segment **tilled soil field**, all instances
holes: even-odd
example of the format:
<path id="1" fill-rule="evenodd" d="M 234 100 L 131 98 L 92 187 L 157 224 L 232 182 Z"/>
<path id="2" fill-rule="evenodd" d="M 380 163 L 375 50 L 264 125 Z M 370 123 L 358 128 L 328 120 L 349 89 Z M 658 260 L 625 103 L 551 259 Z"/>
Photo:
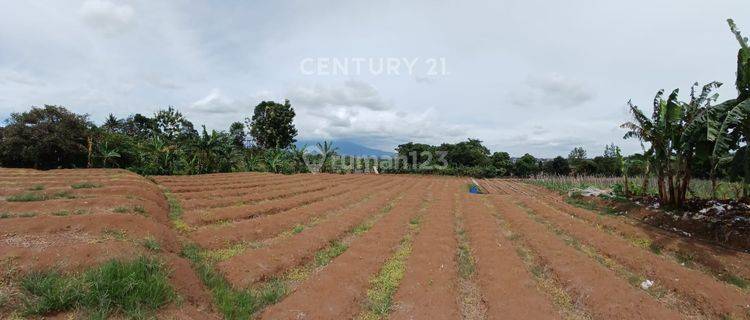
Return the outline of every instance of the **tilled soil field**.
<path id="1" fill-rule="evenodd" d="M 126 259 L 139 254 L 151 254 L 136 240 L 154 236 L 162 245 L 158 256 L 171 262 L 173 284 L 182 298 L 157 314 L 161 318 L 368 319 L 750 319 L 750 256 L 617 217 L 572 206 L 555 194 L 535 186 L 512 180 L 480 180 L 484 194 L 469 194 L 470 179 L 406 175 L 280 175 L 248 173 L 153 177 L 153 181 L 120 170 L 65 170 L 45 172 L 1 170 L 0 211 L 8 216 L 0 220 L 0 257 L 15 269 L 4 276 L 9 280 L 31 270 L 62 266 L 71 273 L 112 258 Z M 29 191 L 47 195 L 43 201 L 16 202 L 6 199 Z M 80 210 L 88 210 L 87 214 L 56 214 L 58 210 Z M 122 229 L 125 237 L 111 237 L 109 229 Z M 70 186 L 86 182 L 97 187 L 75 189 Z M 11 292 L 12 280 L 2 289 Z M 12 301 L 0 311 L 12 310 Z"/>

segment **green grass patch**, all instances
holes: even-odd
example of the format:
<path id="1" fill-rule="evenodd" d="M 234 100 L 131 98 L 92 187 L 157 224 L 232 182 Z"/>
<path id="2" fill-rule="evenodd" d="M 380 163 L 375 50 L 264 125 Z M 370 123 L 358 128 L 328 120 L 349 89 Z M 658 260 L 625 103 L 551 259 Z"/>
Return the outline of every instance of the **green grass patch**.
<path id="1" fill-rule="evenodd" d="M 317 252 L 315 256 L 315 266 L 318 267 L 324 266 L 331 262 L 332 260 L 340 255 L 348 249 L 348 245 L 341 242 L 342 241 L 335 240 L 330 243 L 326 248 L 322 250 Z"/>
<path id="2" fill-rule="evenodd" d="M 68 191 L 61 191 L 54 194 L 53 193 L 53 198 L 56 199 L 74 199 L 75 197 L 75 195 L 74 195 Z"/>
<path id="3" fill-rule="evenodd" d="M 285 295 L 288 290 L 286 286 L 282 281 L 276 280 L 271 280 L 259 289 L 251 289 L 235 290 L 214 268 L 212 262 L 205 258 L 198 246 L 192 244 L 184 247 L 182 255 L 190 261 L 204 284 L 208 287 L 212 294 L 216 308 L 223 314 L 225 319 L 248 319 L 257 311 L 265 306 L 276 302 Z"/>
<path id="4" fill-rule="evenodd" d="M 144 247 L 152 251 L 157 251 L 155 252 L 161 251 L 161 247 L 158 241 L 153 237 L 149 236 L 150 237 L 145 238 L 143 242 Z"/>
<path id="5" fill-rule="evenodd" d="M 128 213 L 130 212 L 130 208 L 123 206 L 119 206 L 115 208 L 114 207 L 113 212 L 118 213 Z"/>
<path id="6" fill-rule="evenodd" d="M 68 216 L 70 215 L 70 211 L 66 210 L 62 210 L 53 212 L 52 211 L 52 215 L 55 216 Z"/>
<path id="7" fill-rule="evenodd" d="M 130 262 L 110 261 L 99 267 L 78 275 L 63 275 L 55 271 L 29 274 L 21 282 L 21 287 L 25 291 L 24 310 L 26 315 L 45 315 L 75 309 L 81 309 L 93 319 L 104 319 L 115 314 L 122 314 L 131 318 L 144 318 L 157 309 L 174 300 L 175 294 L 169 282 L 167 270 L 163 264 L 156 260 L 142 257 Z"/>
<path id="8" fill-rule="evenodd" d="M 6 198 L 6 201 L 11 202 L 26 202 L 43 201 L 48 200 L 48 196 L 44 194 L 40 193 L 30 192 L 26 192 L 28 193 L 24 193 L 12 195 Z"/>
<path id="9" fill-rule="evenodd" d="M 741 277 L 731 274 L 726 274 L 721 277 L 721 280 L 738 287 L 742 289 L 749 289 L 750 287 L 750 281 Z"/>
<path id="10" fill-rule="evenodd" d="M 133 212 L 137 213 L 138 214 L 146 216 L 147 214 L 146 209 L 141 205 L 137 205 L 133 207 Z"/>
<path id="11" fill-rule="evenodd" d="M 192 230 L 190 226 L 182 220 L 182 214 L 183 210 L 179 201 L 172 193 L 167 190 L 164 190 L 170 208 L 169 217 L 173 224 L 176 229 L 181 232 L 188 232 Z"/>
<path id="12" fill-rule="evenodd" d="M 38 213 L 34 212 L 25 212 L 18 214 L 18 217 L 27 218 L 34 217 L 38 215 Z"/>
<path id="13" fill-rule="evenodd" d="M 2 212 L 1 214 L 0 212 L 0 219 L 4 219 L 12 217 L 10 216 L 12 215 L 6 212 Z"/>
<path id="14" fill-rule="evenodd" d="M 475 265 L 468 242 L 468 240 L 465 231 L 466 230 L 460 229 L 457 232 L 459 239 L 459 244 L 457 253 L 458 269 L 460 277 L 465 279 L 469 279 L 475 272 Z"/>
<path id="15" fill-rule="evenodd" d="M 40 191 L 45 189 L 45 187 L 46 186 L 38 184 L 40 185 L 35 185 L 28 189 L 30 191 Z"/>
<path id="16" fill-rule="evenodd" d="M 404 275 L 406 267 L 406 261 L 411 253 L 411 239 L 406 239 L 396 252 L 383 266 L 377 276 L 370 280 L 371 287 L 367 293 L 368 303 L 368 311 L 363 318 L 369 319 L 374 318 L 381 318 L 387 316 L 393 304 L 393 296 L 398 286 Z"/>
<path id="17" fill-rule="evenodd" d="M 78 183 L 71 185 L 71 188 L 76 189 L 85 189 L 98 188 L 103 187 L 101 186 L 103 185 L 94 183 L 88 182 L 80 182 L 82 183 Z"/>
<path id="18" fill-rule="evenodd" d="M 304 229 L 304 226 L 302 225 L 296 225 L 292 230 L 292 234 L 297 234 L 301 233 Z"/>

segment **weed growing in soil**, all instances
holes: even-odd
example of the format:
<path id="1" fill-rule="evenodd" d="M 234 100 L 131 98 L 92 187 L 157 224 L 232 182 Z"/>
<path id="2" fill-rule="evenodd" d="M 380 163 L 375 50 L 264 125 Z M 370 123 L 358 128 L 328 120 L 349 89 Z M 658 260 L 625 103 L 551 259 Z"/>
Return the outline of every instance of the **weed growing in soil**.
<path id="1" fill-rule="evenodd" d="M 110 229 L 106 229 L 102 231 L 102 233 L 105 237 L 106 238 L 111 238 L 122 241 L 126 239 L 127 237 L 126 233 L 122 230 Z"/>
<path id="2" fill-rule="evenodd" d="M 143 243 L 146 248 L 152 251 L 160 251 L 161 249 L 160 245 L 156 239 L 152 237 L 148 236 L 150 237 L 145 238 Z"/>
<path id="3" fill-rule="evenodd" d="M 82 183 L 78 183 L 71 185 L 71 188 L 76 189 L 85 189 L 98 188 L 102 187 L 102 185 L 89 182 L 80 182 Z"/>
<path id="4" fill-rule="evenodd" d="M 37 216 L 38 213 L 34 212 L 23 212 L 18 215 L 18 217 L 27 218 L 33 217 Z"/>
<path id="5" fill-rule="evenodd" d="M 467 279 L 471 278 L 474 273 L 476 268 L 475 263 L 470 250 L 467 237 L 465 231 L 461 227 L 457 232 L 459 239 L 459 243 L 457 255 L 458 266 L 459 274 L 462 278 Z"/>
<path id="6" fill-rule="evenodd" d="M 40 191 L 45 189 L 45 186 L 43 185 L 35 185 L 33 186 L 27 190 L 31 191 Z"/>
<path id="7" fill-rule="evenodd" d="M 54 199 L 74 199 L 75 197 L 75 195 L 74 195 L 68 191 L 62 191 L 55 193 L 53 196 Z"/>
<path id="8" fill-rule="evenodd" d="M 168 203 L 170 208 L 169 217 L 176 229 L 181 232 L 189 232 L 191 229 L 189 225 L 185 223 L 182 219 L 182 209 L 181 205 L 178 200 L 172 193 L 167 190 L 164 190 L 164 193 L 167 198 Z"/>
<path id="9" fill-rule="evenodd" d="M 146 216 L 147 214 L 146 210 L 145 209 L 142 205 L 137 205 L 133 207 L 133 211 L 138 214 Z"/>
<path id="10" fill-rule="evenodd" d="M 368 306 L 369 312 L 361 318 L 367 319 L 380 318 L 387 315 L 391 308 L 393 295 L 397 289 L 400 282 L 404 275 L 407 259 L 411 253 L 411 237 L 407 236 L 392 258 L 385 263 L 376 277 L 371 280 L 371 289 L 367 291 L 368 301 Z"/>
<path id="11" fill-rule="evenodd" d="M 70 215 L 70 211 L 66 210 L 59 210 L 61 211 L 56 211 L 51 214 L 54 216 L 66 216 Z"/>
<path id="12" fill-rule="evenodd" d="M 128 207 L 120 206 L 113 209 L 113 212 L 118 213 L 126 213 L 130 212 L 130 209 Z"/>
<path id="13" fill-rule="evenodd" d="M 347 250 L 349 246 L 338 240 L 335 240 L 330 243 L 328 247 L 316 253 L 315 258 L 315 266 L 318 267 L 324 266 Z"/>
<path id="14" fill-rule="evenodd" d="M 6 198 L 6 201 L 11 202 L 25 202 L 44 201 L 48 199 L 49 198 L 45 195 L 40 193 L 28 192 L 29 193 L 24 193 L 20 194 L 12 195 Z"/>
<path id="15" fill-rule="evenodd" d="M 277 302 L 287 291 L 286 285 L 282 282 L 277 280 L 270 281 L 260 289 L 254 290 L 247 289 L 243 290 L 236 290 L 222 277 L 220 273 L 216 272 L 211 262 L 205 258 L 198 246 L 191 244 L 185 246 L 182 252 L 183 257 L 187 258 L 192 264 L 197 273 L 205 285 L 209 288 L 213 295 L 215 305 L 219 311 L 223 314 L 226 319 L 249 319 L 251 315 L 265 306 Z"/>
<path id="16" fill-rule="evenodd" d="M 1 214 L 0 212 L 0 219 L 4 219 L 12 217 L 11 216 L 10 214 L 6 212 L 2 212 Z"/>
<path id="17" fill-rule="evenodd" d="M 227 248 L 212 250 L 206 250 L 201 253 L 204 259 L 214 262 L 226 261 L 239 254 L 243 252 L 247 249 L 247 245 L 240 243 Z"/>
<path id="18" fill-rule="evenodd" d="M 93 318 L 108 318 L 110 314 L 121 313 L 129 317 L 140 318 L 175 299 L 175 294 L 169 282 L 167 270 L 161 262 L 142 257 L 130 262 L 110 261 L 99 267 L 88 271 L 80 275 L 63 275 L 55 271 L 31 274 L 22 279 L 21 285 L 27 294 L 25 298 L 25 314 L 30 315 L 42 315 L 79 308 L 83 310 Z"/>
<path id="19" fill-rule="evenodd" d="M 728 274 L 723 276 L 720 279 L 728 283 L 736 286 L 742 289 L 750 289 L 750 281 L 747 280 L 741 277 L 732 274 Z"/>
<path id="20" fill-rule="evenodd" d="M 297 234 L 301 233 L 304 229 L 304 226 L 302 225 L 296 225 L 292 230 L 292 234 Z"/>

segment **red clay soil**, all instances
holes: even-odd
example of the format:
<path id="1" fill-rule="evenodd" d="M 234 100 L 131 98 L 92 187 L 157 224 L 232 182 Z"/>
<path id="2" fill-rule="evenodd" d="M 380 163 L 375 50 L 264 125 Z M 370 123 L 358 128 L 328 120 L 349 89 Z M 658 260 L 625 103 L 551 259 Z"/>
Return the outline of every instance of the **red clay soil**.
<path id="1" fill-rule="evenodd" d="M 229 247 L 238 243 L 256 241 L 273 237 L 300 224 L 309 222 L 339 210 L 344 210 L 357 204 L 368 196 L 383 190 L 388 190 L 408 180 L 398 177 L 399 178 L 386 179 L 357 187 L 348 193 L 332 197 L 325 200 L 313 203 L 306 206 L 298 207 L 272 215 L 261 216 L 253 219 L 237 221 L 230 224 L 205 226 L 192 232 L 187 236 L 205 248 L 214 249 Z"/>
<path id="2" fill-rule="evenodd" d="M 289 181 L 268 185 L 251 188 L 243 189 L 241 195 L 223 195 L 221 196 L 213 195 L 207 198 L 202 197 L 198 198 L 187 199 L 182 202 L 184 210 L 190 210 L 212 208 L 240 205 L 248 203 L 274 199 L 295 194 L 299 190 L 305 191 L 310 187 L 299 187 L 309 184 L 304 180 L 297 180 L 295 181 Z"/>
<path id="3" fill-rule="evenodd" d="M 750 296 L 727 284 L 718 281 L 712 277 L 699 271 L 683 267 L 675 262 L 664 259 L 645 249 L 636 247 L 624 239 L 608 234 L 585 222 L 572 218 L 569 214 L 555 210 L 538 200 L 534 200 L 528 197 L 520 195 L 514 195 L 515 199 L 531 209 L 537 214 L 553 224 L 569 235 L 623 265 L 630 270 L 642 275 L 689 299 L 691 303 L 705 314 L 716 317 L 730 314 L 741 315 L 750 312 Z"/>
<path id="4" fill-rule="evenodd" d="M 253 250 L 251 249 L 226 261 L 217 264 L 217 268 L 222 272 L 228 281 L 237 287 L 246 287 L 258 281 L 267 279 L 284 271 L 303 264 L 310 260 L 316 252 L 324 248 L 332 241 L 341 237 L 369 217 L 375 215 L 383 209 L 400 194 L 409 189 L 409 186 L 403 184 L 399 187 L 376 195 L 362 203 L 313 227 L 305 229 L 300 233 L 265 247 Z M 411 187 L 415 183 L 408 183 Z"/>
<path id="5" fill-rule="evenodd" d="M 393 253 L 402 239 L 409 229 L 409 221 L 420 213 L 420 207 L 426 203 L 431 186 L 422 187 L 421 183 L 417 187 L 410 189 L 391 211 L 368 231 L 353 241 L 348 250 L 335 259 L 320 272 L 316 273 L 300 286 L 290 295 L 280 302 L 264 310 L 260 316 L 263 319 L 350 319 L 359 313 L 366 298 L 366 292 L 370 279 Z M 438 179 L 423 178 L 431 183 L 435 183 Z"/>
<path id="6" fill-rule="evenodd" d="M 538 290 L 532 275 L 526 268 L 516 252 L 512 243 L 503 236 L 496 220 L 492 215 L 491 211 L 478 196 L 468 195 L 463 196 L 462 210 L 468 239 L 476 262 L 476 270 L 480 289 L 487 307 L 487 316 L 491 319 L 561 319 L 560 315 L 556 311 L 548 297 Z"/>
<path id="7" fill-rule="evenodd" d="M 504 185 L 510 192 L 523 194 L 544 199 L 547 205 L 593 224 L 597 224 L 603 228 L 616 231 L 621 237 L 633 239 L 648 239 L 654 244 L 660 246 L 663 251 L 684 254 L 688 254 L 694 258 L 695 262 L 699 263 L 719 274 L 731 273 L 750 280 L 750 254 L 724 248 L 660 229 L 645 223 L 641 223 L 628 219 L 597 214 L 588 210 L 576 207 L 564 202 L 561 197 L 543 188 L 522 183 L 508 183 Z"/>
<path id="8" fill-rule="evenodd" d="M 168 205 L 158 186 L 138 175 L 119 169 L 89 169 L 41 171 L 22 169 L 0 169 L 0 211 L 16 217 L 0 219 L 0 260 L 15 279 L 30 272 L 54 269 L 64 272 L 78 272 L 113 259 L 129 260 L 139 256 L 155 256 L 166 262 L 171 269 L 171 281 L 180 296 L 186 300 L 180 305 L 173 304 L 166 309 L 183 317 L 204 318 L 211 315 L 210 298 L 187 261 L 177 255 L 181 248 L 176 233 L 168 225 Z M 64 191 L 75 199 L 55 199 L 25 202 L 9 202 L 5 200 L 8 196 L 29 192 L 51 195 Z M 152 237 L 160 244 L 161 252 L 151 252 L 142 244 L 146 237 Z M 96 184 L 95 188 L 74 189 L 71 185 L 85 182 Z M 129 208 L 131 213 L 115 213 L 113 209 L 119 206 Z M 134 207 L 143 207 L 146 212 L 135 212 Z M 3 313 L 10 310 L 0 308 L 0 318 Z M 55 211 L 59 216 L 47 214 Z"/>
<path id="9" fill-rule="evenodd" d="M 544 226 L 531 220 L 522 209 L 513 204 L 513 199 L 508 196 L 488 195 L 500 215 L 509 222 L 512 231 L 521 235 L 527 244 L 547 265 L 550 269 L 565 285 L 564 289 L 579 301 L 594 318 L 611 319 L 682 319 L 680 314 L 660 304 L 646 293 L 629 285 L 627 281 L 618 277 L 615 272 L 599 264 L 580 252 L 570 247 Z"/>
<path id="10" fill-rule="evenodd" d="M 260 216 L 273 214 L 326 199 L 338 195 L 343 194 L 350 190 L 359 181 L 364 180 L 364 178 L 357 178 L 335 184 L 330 184 L 326 185 L 319 190 L 311 190 L 319 187 L 312 188 L 309 192 L 298 193 L 288 197 L 251 204 L 221 208 L 205 211 L 189 211 L 184 213 L 184 221 L 191 225 L 203 225 L 220 222 L 231 221 L 235 221 L 254 218 Z"/>
<path id="11" fill-rule="evenodd" d="M 216 181 L 199 176 L 196 176 L 196 183 L 188 185 L 174 184 L 167 182 L 162 182 L 163 177 L 155 177 L 154 179 L 159 183 L 167 187 L 173 192 L 184 193 L 188 195 L 200 195 L 221 192 L 231 195 L 236 195 L 242 193 L 236 193 L 232 190 L 244 188 L 255 188 L 281 182 L 289 181 L 312 180 L 312 175 L 296 175 L 292 176 L 278 175 L 269 175 L 263 176 L 222 181 Z M 339 174 L 335 176 L 341 177 Z"/>
<path id="12" fill-rule="evenodd" d="M 414 238 L 411 255 L 408 259 L 404 276 L 394 297 L 394 309 L 389 319 L 460 319 L 458 299 L 458 272 L 456 260 L 456 255 L 458 244 L 454 230 L 454 213 L 456 205 L 455 196 L 465 186 L 465 181 L 456 179 L 449 181 L 448 188 L 436 197 L 436 201 L 423 217 L 419 234 Z"/>

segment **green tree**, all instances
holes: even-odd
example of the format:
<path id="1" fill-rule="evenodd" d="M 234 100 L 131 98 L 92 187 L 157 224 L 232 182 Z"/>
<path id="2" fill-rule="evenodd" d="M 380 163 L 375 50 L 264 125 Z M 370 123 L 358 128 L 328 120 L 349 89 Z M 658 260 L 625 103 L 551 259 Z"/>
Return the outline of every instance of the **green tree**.
<path id="1" fill-rule="evenodd" d="M 42 108 L 34 107 L 29 111 L 21 113 L 13 113 L 6 122 L 0 143 L 0 163 L 9 167 L 30 167 L 41 169 L 85 167 L 87 163 L 88 150 L 87 141 L 92 124 L 88 120 L 88 115 L 77 115 L 60 106 L 46 105 Z"/>
<path id="2" fill-rule="evenodd" d="M 562 176 L 568 175 L 570 172 L 570 168 L 569 163 L 567 159 L 559 156 L 551 160 L 544 163 L 544 172 L 547 174 Z"/>
<path id="3" fill-rule="evenodd" d="M 522 158 L 517 159 L 514 165 L 514 174 L 520 177 L 528 177 L 535 174 L 539 173 L 539 164 L 537 159 L 528 153 L 521 157 Z"/>
<path id="4" fill-rule="evenodd" d="M 246 124 L 250 129 L 250 133 L 256 145 L 263 149 L 285 149 L 295 142 L 297 131 L 293 123 L 295 112 L 288 99 L 283 105 L 272 101 L 263 101 L 255 107 L 252 119 L 246 119 Z"/>
<path id="5" fill-rule="evenodd" d="M 512 172 L 513 166 L 510 155 L 506 152 L 494 152 L 490 158 L 491 163 L 493 167 L 495 167 L 498 171 L 498 175 L 502 176 L 506 176 Z"/>
<path id="6" fill-rule="evenodd" d="M 453 144 L 442 144 L 437 150 L 447 151 L 446 159 L 450 165 L 457 166 L 471 167 L 487 165 L 489 162 L 489 157 L 490 153 L 489 149 L 482 145 L 482 141 L 475 139 L 467 139 L 469 140 Z"/>
<path id="7" fill-rule="evenodd" d="M 585 149 L 582 147 L 576 147 L 568 154 L 568 162 L 571 168 L 572 173 L 575 175 L 588 174 L 584 170 L 584 164 L 587 159 L 587 155 Z"/>
<path id="8" fill-rule="evenodd" d="M 247 138 L 244 124 L 240 122 L 235 122 L 230 125 L 229 132 L 230 137 L 231 135 L 233 145 L 239 149 L 244 149 Z"/>

